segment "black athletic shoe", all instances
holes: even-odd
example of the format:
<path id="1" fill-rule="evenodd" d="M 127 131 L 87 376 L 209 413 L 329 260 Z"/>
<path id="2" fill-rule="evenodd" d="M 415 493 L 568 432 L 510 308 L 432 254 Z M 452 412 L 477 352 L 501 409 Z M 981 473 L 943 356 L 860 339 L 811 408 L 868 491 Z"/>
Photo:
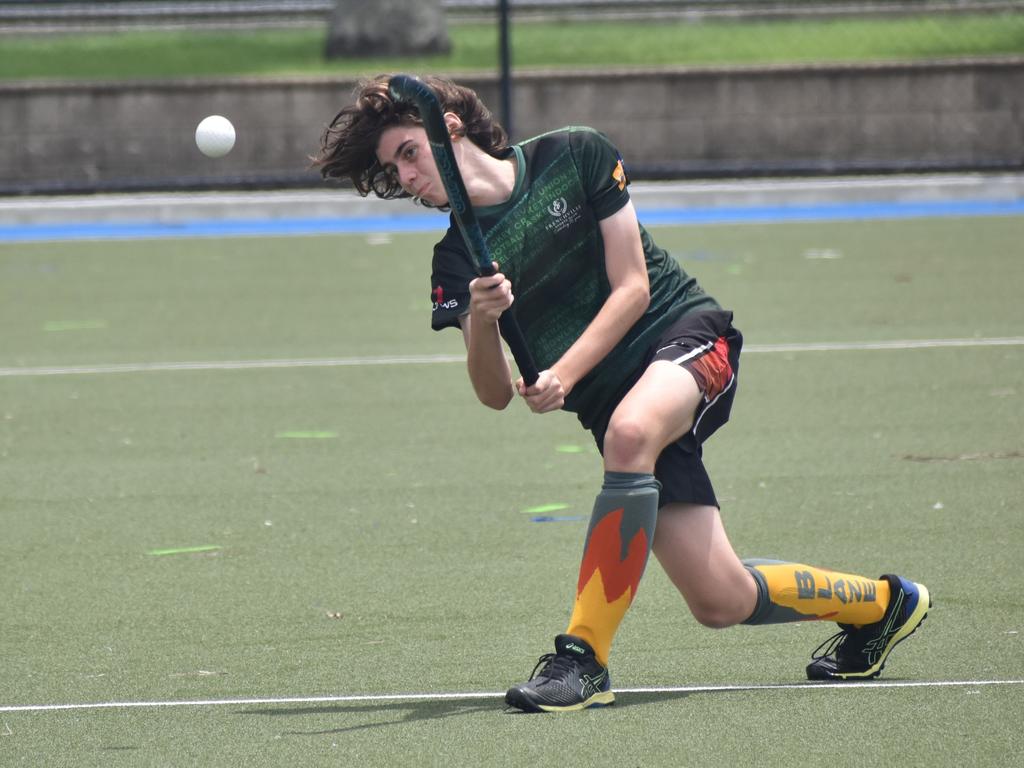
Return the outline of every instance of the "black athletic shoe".
<path id="1" fill-rule="evenodd" d="M 543 655 L 536 665 L 529 681 L 512 687 L 506 693 L 505 700 L 507 705 L 529 712 L 553 712 L 579 710 L 594 706 L 611 705 L 614 701 L 608 670 L 598 662 L 590 645 L 577 637 L 563 634 L 556 637 L 555 642 L 556 652 Z"/>
<path id="2" fill-rule="evenodd" d="M 877 677 L 882 670 L 888 655 L 897 644 L 911 635 L 924 620 L 931 605 L 930 595 L 926 587 L 892 575 L 883 575 L 890 585 L 890 601 L 883 617 L 879 622 L 859 627 L 840 624 L 841 631 L 824 642 L 812 654 L 812 661 L 806 668 L 808 678 L 812 680 L 862 680 Z"/>

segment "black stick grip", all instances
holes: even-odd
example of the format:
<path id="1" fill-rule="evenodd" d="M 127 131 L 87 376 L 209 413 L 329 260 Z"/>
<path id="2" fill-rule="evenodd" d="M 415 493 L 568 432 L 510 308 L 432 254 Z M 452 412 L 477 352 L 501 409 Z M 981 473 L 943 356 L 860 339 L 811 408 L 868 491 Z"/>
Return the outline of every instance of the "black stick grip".
<path id="1" fill-rule="evenodd" d="M 499 317 L 499 329 L 510 349 L 526 385 L 530 386 L 537 382 L 539 374 L 520 327 L 511 308 Z"/>

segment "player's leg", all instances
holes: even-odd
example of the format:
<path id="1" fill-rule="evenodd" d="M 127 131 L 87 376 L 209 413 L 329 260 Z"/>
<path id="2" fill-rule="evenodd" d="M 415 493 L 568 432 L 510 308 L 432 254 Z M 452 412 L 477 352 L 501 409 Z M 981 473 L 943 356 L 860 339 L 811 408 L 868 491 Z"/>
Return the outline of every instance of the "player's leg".
<path id="1" fill-rule="evenodd" d="M 881 621 L 890 602 L 889 582 L 835 572 L 803 564 L 770 560 L 740 560 L 733 549 L 716 506 L 678 503 L 667 503 L 659 513 L 654 551 L 664 570 L 686 601 L 696 619 L 706 626 L 720 628 L 742 623 L 753 624 L 783 623 L 810 620 L 828 620 L 861 625 Z M 678 465 L 673 477 L 699 473 L 702 467 L 687 466 L 685 456 L 667 451 L 660 464 L 661 468 L 673 457 Z M 672 499 L 672 482 L 663 497 Z"/>
<path id="2" fill-rule="evenodd" d="M 693 360 L 682 354 L 683 366 L 692 374 L 705 396 L 697 416 L 697 427 L 661 452 L 655 474 L 663 485 L 655 548 L 656 555 L 699 621 L 710 626 L 727 626 L 739 622 L 758 624 L 825 619 L 840 623 L 840 633 L 820 647 L 807 671 L 810 678 L 851 679 L 877 676 L 892 648 L 916 629 L 926 615 L 931 600 L 925 587 L 889 574 L 877 580 L 796 563 L 759 560 L 739 561 L 725 534 L 714 493 L 701 459 L 700 444 L 727 420 L 736 385 L 724 387 L 719 397 L 707 383 L 723 379 L 715 373 L 724 369 L 717 342 L 715 350 Z M 743 343 L 727 332 L 723 335 L 733 376 L 738 370 L 738 348 Z"/>
<path id="3" fill-rule="evenodd" d="M 622 493 L 608 494 L 607 479 L 626 477 L 648 489 L 659 488 L 665 473 L 657 470 L 666 447 L 683 442 L 691 451 L 690 460 L 696 464 L 701 481 L 691 484 L 691 467 L 683 468 L 684 489 L 677 478 L 672 479 L 671 497 L 699 505 L 717 506 L 712 486 L 699 460 L 699 440 L 724 423 L 732 400 L 742 338 L 731 326 L 731 312 L 709 311 L 683 317 L 663 334 L 642 376 L 615 408 L 602 441 L 607 483 L 595 506 L 578 583 L 577 597 L 567 633 L 588 641 L 600 662 L 606 665 L 614 635 L 631 602 L 651 548 L 660 507 L 666 502 L 664 494 L 648 494 L 636 502 Z M 647 548 L 642 552 L 633 531 L 641 531 Z M 602 528 L 621 535 L 594 536 Z M 621 518 L 621 527 L 610 522 Z"/>
<path id="4" fill-rule="evenodd" d="M 699 497 L 700 487 L 710 488 L 701 460 L 678 443 L 668 446 L 658 461 L 657 476 L 663 481 L 662 502 L 654 543 L 654 553 L 698 620 L 710 627 L 723 627 L 738 623 L 761 624 L 827 619 L 840 624 L 840 632 L 816 650 L 806 672 L 811 679 L 860 679 L 878 676 L 891 650 L 920 626 L 931 603 L 926 587 L 892 575 L 874 579 L 797 563 L 762 560 L 739 560 L 727 538 L 716 503 L 693 504 L 688 501 Z"/>
<path id="5" fill-rule="evenodd" d="M 506 695 L 506 703 L 530 711 L 565 711 L 614 702 L 607 666 L 612 640 L 636 593 L 651 550 L 659 508 L 659 485 L 653 473 L 659 451 L 688 427 L 700 395 L 692 379 L 681 381 L 683 371 L 666 363 L 650 365 L 613 412 L 603 439 L 605 473 L 602 488 L 596 499 L 584 545 L 573 611 L 566 632 L 555 639 L 555 653 L 543 657 L 531 680 L 511 688 Z"/>
<path id="6" fill-rule="evenodd" d="M 576 709 L 613 701 L 606 667 L 612 640 L 633 599 L 651 549 L 661 501 L 654 469 L 663 448 L 690 432 L 710 402 L 716 401 L 734 383 L 733 364 L 737 364 L 741 337 L 730 327 L 731 313 L 712 310 L 683 317 L 663 335 L 641 375 L 603 423 L 592 429 L 605 460 L 605 482 L 594 506 L 578 578 L 575 604 L 566 634 L 556 637 L 556 653 L 543 657 L 531 680 L 510 689 L 505 699 L 511 705 L 530 710 Z M 709 483 L 698 491 L 698 501 L 715 499 Z M 735 343 L 731 351 L 726 335 Z M 600 689 L 590 683 L 600 680 Z"/>
<path id="7" fill-rule="evenodd" d="M 676 503 L 667 505 L 660 510 L 653 547 L 654 553 L 666 574 L 679 591 L 696 619 L 707 627 L 722 628 L 744 622 L 754 611 L 758 596 L 757 585 L 734 551 L 724 528 L 718 508 L 714 506 Z"/>
<path id="8" fill-rule="evenodd" d="M 933 602 L 926 586 L 892 574 L 887 574 L 875 579 L 798 564 L 760 560 L 747 560 L 745 566 L 757 582 L 758 602 L 754 612 L 744 623 L 761 624 L 820 619 L 839 623 L 840 631 L 829 638 L 814 651 L 806 672 L 810 679 L 835 680 L 859 680 L 877 677 L 883 669 L 890 652 L 917 629 L 925 618 Z"/>
<path id="9" fill-rule="evenodd" d="M 704 397 L 698 409 L 695 428 L 663 450 L 656 466 L 656 476 L 662 483 L 660 511 L 654 543 L 655 554 L 699 621 L 709 626 L 722 627 L 737 623 L 758 624 L 825 619 L 839 622 L 841 632 L 820 647 L 806 673 L 813 679 L 856 679 L 877 676 L 891 650 L 921 624 L 931 603 L 926 587 L 892 575 L 872 579 L 796 563 L 773 561 L 739 561 L 724 530 L 713 488 L 702 463 L 700 445 L 727 420 L 735 390 L 735 380 L 742 341 L 731 327 L 722 331 L 714 314 L 705 316 L 712 328 L 721 333 L 712 350 L 700 354 L 707 330 L 685 326 L 676 330 L 678 351 L 673 357 L 693 378 Z"/>
<path id="10" fill-rule="evenodd" d="M 660 511 L 653 550 L 667 575 L 683 596 L 695 617 L 709 627 L 727 627 L 738 623 L 761 624 L 814 620 L 838 621 L 841 631 L 819 646 L 806 672 L 811 679 L 858 680 L 879 675 L 891 650 L 912 634 L 924 619 L 931 604 L 927 587 L 890 574 L 876 580 L 795 563 L 759 560 L 740 561 L 731 547 L 717 508 L 684 504 L 669 504 Z"/>
<path id="11" fill-rule="evenodd" d="M 566 633 L 585 640 L 593 649 L 599 662 L 607 665 L 613 638 L 635 595 L 653 543 L 660 502 L 660 486 L 653 474 L 657 458 L 664 446 L 674 441 L 689 428 L 701 394 L 691 376 L 681 369 L 666 362 L 653 362 L 616 408 L 610 420 L 603 442 L 605 476 L 603 487 L 595 502 L 584 547 L 574 608 Z"/>

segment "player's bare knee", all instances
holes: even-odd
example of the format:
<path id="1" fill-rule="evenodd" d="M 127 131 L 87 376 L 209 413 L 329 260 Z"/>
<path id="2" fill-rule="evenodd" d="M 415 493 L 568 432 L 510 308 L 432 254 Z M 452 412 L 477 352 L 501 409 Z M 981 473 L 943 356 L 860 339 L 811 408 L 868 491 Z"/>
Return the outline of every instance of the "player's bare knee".
<path id="1" fill-rule="evenodd" d="M 652 456 L 654 441 L 648 431 L 639 420 L 627 418 L 613 418 L 604 437 L 604 458 L 607 467 L 622 471 L 650 471 L 653 466 Z"/>

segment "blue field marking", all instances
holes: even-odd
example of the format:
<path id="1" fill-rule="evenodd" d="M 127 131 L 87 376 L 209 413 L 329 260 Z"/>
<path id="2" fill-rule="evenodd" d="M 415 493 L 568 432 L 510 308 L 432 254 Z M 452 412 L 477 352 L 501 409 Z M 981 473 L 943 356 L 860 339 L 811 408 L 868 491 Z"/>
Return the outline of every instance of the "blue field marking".
<path id="1" fill-rule="evenodd" d="M 166 222 L 130 222 L 0 225 L 0 242 L 32 242 L 86 240 L 128 240 L 141 239 L 352 234 L 381 232 L 402 233 L 443 232 L 449 225 L 448 214 L 419 214 L 365 217 L 254 219 Z M 870 220 L 947 217 L 1009 216 L 1024 215 L 1024 199 L 1001 201 L 975 200 L 916 202 L 868 202 L 759 206 L 675 208 L 653 208 L 640 211 L 640 219 L 647 226 Z"/>
<path id="2" fill-rule="evenodd" d="M 1024 199 L 1004 201 L 972 200 L 956 201 L 898 202 L 866 202 L 765 206 L 727 207 L 682 209 L 655 209 L 640 213 L 642 221 L 648 226 L 726 223 L 764 223 L 806 221 L 834 221 L 950 217 L 1007 216 L 1024 214 Z"/>
<path id="3" fill-rule="evenodd" d="M 389 232 L 412 232 L 445 231 L 449 222 L 447 214 L 417 214 L 403 216 L 266 219 L 239 219 L 171 222 L 114 222 L 0 226 L 0 242 L 31 242 L 77 240 L 114 240 L 260 236 L 284 236 Z"/>

